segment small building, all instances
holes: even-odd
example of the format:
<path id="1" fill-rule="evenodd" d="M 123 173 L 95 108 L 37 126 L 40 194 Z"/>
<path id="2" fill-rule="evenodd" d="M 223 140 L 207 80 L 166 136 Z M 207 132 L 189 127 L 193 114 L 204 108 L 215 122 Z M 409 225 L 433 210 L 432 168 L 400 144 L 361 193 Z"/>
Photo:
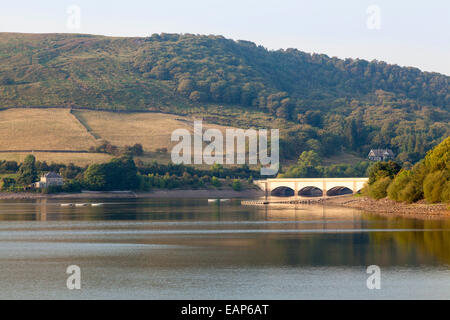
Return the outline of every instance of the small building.
<path id="1" fill-rule="evenodd" d="M 395 156 L 391 149 L 371 149 L 368 155 L 368 159 L 372 161 L 385 161 L 392 160 L 396 157 Z"/>
<path id="2" fill-rule="evenodd" d="M 51 186 L 61 186 L 64 184 L 62 176 L 54 172 L 49 172 L 41 176 L 40 181 L 33 184 L 35 188 L 45 188 Z"/>

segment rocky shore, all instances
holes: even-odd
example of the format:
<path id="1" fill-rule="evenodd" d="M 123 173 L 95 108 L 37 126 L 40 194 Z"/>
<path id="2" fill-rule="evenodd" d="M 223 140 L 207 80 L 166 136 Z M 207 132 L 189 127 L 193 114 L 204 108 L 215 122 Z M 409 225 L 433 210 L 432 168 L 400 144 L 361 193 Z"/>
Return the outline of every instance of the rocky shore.
<path id="1" fill-rule="evenodd" d="M 350 195 L 345 197 L 329 198 L 324 199 L 325 205 L 341 206 L 356 209 L 390 215 L 399 215 L 424 217 L 441 216 L 450 216 L 450 205 L 441 203 L 437 204 L 429 204 L 424 201 L 417 202 L 412 204 L 396 202 L 387 198 L 376 200 L 365 197 L 355 197 Z"/>

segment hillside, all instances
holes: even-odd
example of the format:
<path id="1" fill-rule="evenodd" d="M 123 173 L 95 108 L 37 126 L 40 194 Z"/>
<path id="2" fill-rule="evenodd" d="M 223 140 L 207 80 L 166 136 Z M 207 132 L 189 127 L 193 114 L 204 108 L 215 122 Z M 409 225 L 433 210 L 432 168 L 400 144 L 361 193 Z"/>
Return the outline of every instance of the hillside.
<path id="1" fill-rule="evenodd" d="M 304 150 L 312 149 L 326 156 L 348 150 L 364 155 L 371 147 L 392 147 L 401 161 L 415 162 L 428 150 L 450 134 L 450 106 L 449 77 L 441 74 L 422 72 L 415 68 L 406 68 L 381 62 L 349 59 L 343 60 L 322 55 L 305 53 L 295 49 L 271 51 L 247 41 L 235 41 L 216 36 L 164 34 L 143 38 L 119 38 L 87 35 L 63 34 L 24 34 L 0 33 L 0 107 L 72 105 L 93 109 L 120 110 L 150 110 L 202 115 L 220 124 L 246 126 L 271 125 L 278 118 L 282 123 L 282 157 L 294 158 Z M 251 117 L 233 116 L 238 109 L 238 114 L 251 113 Z M 252 121 L 262 115 L 263 121 Z"/>
<path id="2" fill-rule="evenodd" d="M 161 163 L 167 163 L 170 159 L 170 149 L 177 143 L 171 141 L 171 132 L 177 129 L 185 129 L 193 133 L 193 118 L 169 114 L 137 112 L 129 113 L 120 113 L 103 111 L 38 108 L 13 108 L 0 111 L 0 160 L 11 160 L 22 162 L 27 155 L 32 152 L 39 161 L 63 163 L 72 163 L 83 166 L 90 163 L 105 162 L 113 156 L 109 154 L 88 151 L 103 144 L 107 141 L 113 145 L 119 147 L 131 146 L 137 143 L 142 145 L 145 153 L 137 158 L 147 162 L 157 160 Z M 221 130 L 224 134 L 227 127 L 203 122 L 204 129 L 214 128 Z M 168 152 L 161 152 L 165 148 Z"/>

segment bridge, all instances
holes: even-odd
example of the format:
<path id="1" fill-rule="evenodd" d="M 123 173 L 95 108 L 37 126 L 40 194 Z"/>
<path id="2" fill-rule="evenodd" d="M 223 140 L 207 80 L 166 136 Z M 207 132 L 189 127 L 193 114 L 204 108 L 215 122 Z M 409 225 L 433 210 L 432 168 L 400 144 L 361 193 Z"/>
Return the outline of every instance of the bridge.
<path id="1" fill-rule="evenodd" d="M 282 196 L 286 197 L 293 196 L 304 196 L 308 197 L 321 196 L 330 196 L 355 193 L 362 189 L 368 178 L 279 178 L 281 179 L 273 178 L 274 179 L 258 180 L 253 182 L 260 187 L 264 191 L 266 196 Z"/>

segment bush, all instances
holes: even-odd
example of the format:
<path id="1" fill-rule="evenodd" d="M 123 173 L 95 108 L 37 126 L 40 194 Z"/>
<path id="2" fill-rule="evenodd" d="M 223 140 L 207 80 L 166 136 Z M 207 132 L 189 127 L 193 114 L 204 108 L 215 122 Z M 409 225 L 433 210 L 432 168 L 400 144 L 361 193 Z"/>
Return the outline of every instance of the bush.
<path id="1" fill-rule="evenodd" d="M 63 187 L 62 186 L 58 186 L 54 185 L 56 186 L 50 186 L 41 189 L 41 193 L 46 194 L 48 194 L 59 193 L 63 191 Z"/>
<path id="2" fill-rule="evenodd" d="M 391 178 L 387 177 L 383 177 L 374 182 L 373 184 L 368 186 L 368 194 L 371 198 L 378 199 L 385 198 L 387 195 L 387 189 L 392 181 Z"/>
<path id="3" fill-rule="evenodd" d="M 383 178 L 384 177 L 394 178 L 395 175 L 400 171 L 401 167 L 399 164 L 393 161 L 389 161 L 387 162 L 377 162 L 368 168 L 369 184 L 370 185 L 372 184 L 379 179 Z"/>
<path id="4" fill-rule="evenodd" d="M 410 203 L 415 202 L 423 198 L 423 195 L 422 186 L 420 182 L 414 179 L 411 179 L 411 180 L 399 194 L 399 199 L 400 201 L 404 201 Z"/>
<path id="5" fill-rule="evenodd" d="M 221 184 L 220 180 L 216 177 L 212 177 L 211 182 L 211 183 L 214 187 L 218 187 L 217 188 L 221 186 Z"/>
<path id="6" fill-rule="evenodd" d="M 236 191 L 240 191 L 242 190 L 242 186 L 240 180 L 236 179 L 234 181 L 233 179 L 232 185 L 232 189 Z"/>
<path id="7" fill-rule="evenodd" d="M 6 191 L 10 189 L 16 185 L 16 183 L 15 179 L 6 177 L 4 178 L 2 178 L 2 187 L 1 189 Z"/>
<path id="8" fill-rule="evenodd" d="M 63 186 L 62 187 L 62 191 L 65 192 L 69 192 L 73 193 L 77 192 L 81 192 L 82 188 L 82 184 L 79 181 L 75 180 L 70 180 L 66 182 L 65 182 Z"/>
<path id="9" fill-rule="evenodd" d="M 443 189 L 441 196 L 441 200 L 444 202 L 450 202 L 450 181 L 447 181 Z"/>
<path id="10" fill-rule="evenodd" d="M 397 201 L 402 201 L 401 198 L 401 193 L 405 188 L 411 180 L 411 171 L 405 170 L 401 170 L 397 175 L 389 186 L 387 190 L 387 194 L 390 199 Z"/>
<path id="11" fill-rule="evenodd" d="M 448 173 L 444 170 L 440 170 L 429 174 L 426 177 L 423 184 L 423 190 L 425 199 L 430 203 L 434 203 L 441 202 L 445 187 L 449 179 Z"/>

